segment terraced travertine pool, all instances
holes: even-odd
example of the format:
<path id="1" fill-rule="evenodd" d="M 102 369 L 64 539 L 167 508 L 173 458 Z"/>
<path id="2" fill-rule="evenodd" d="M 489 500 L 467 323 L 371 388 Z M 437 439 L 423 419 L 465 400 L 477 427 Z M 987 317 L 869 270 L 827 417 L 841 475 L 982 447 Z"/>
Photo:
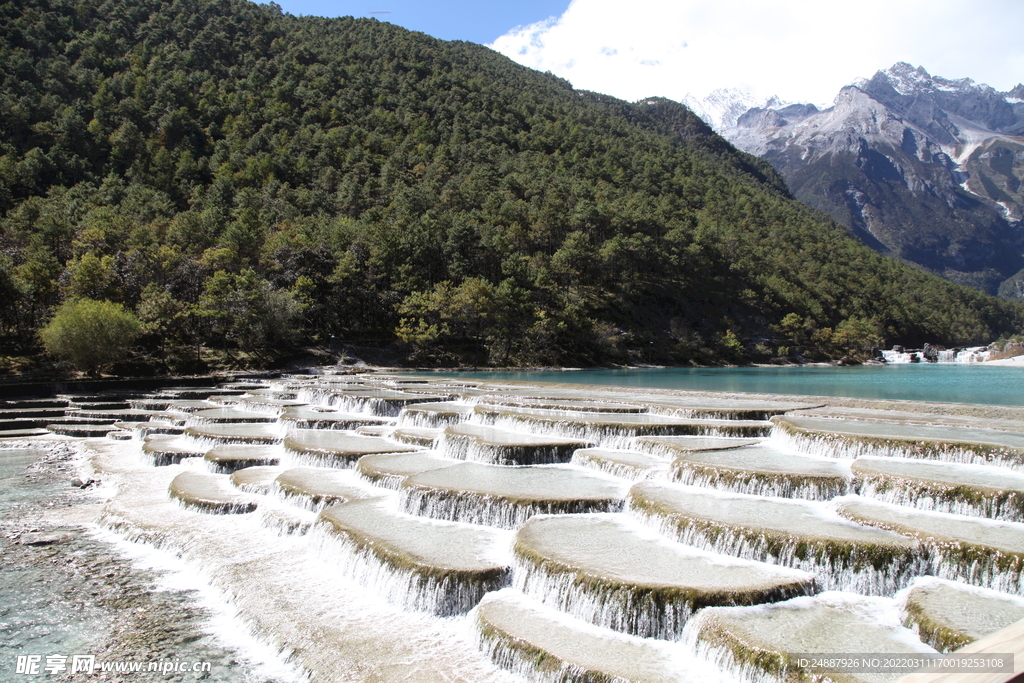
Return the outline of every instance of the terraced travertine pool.
<path id="1" fill-rule="evenodd" d="M 171 551 L 195 567 L 229 599 L 245 627 L 317 681 L 765 681 L 800 676 L 797 652 L 932 655 L 965 646 L 1024 617 L 1024 410 L 1003 408 L 993 417 L 965 420 L 972 409 L 837 403 L 834 399 L 756 396 L 375 374 L 333 375 L 325 372 L 207 388 L 167 389 L 143 395 L 59 396 L 37 416 L 30 401 L 0 405 L 0 443 L 71 443 L 80 450 L 85 474 L 104 480 L 106 500 L 94 523 L 131 541 Z M 834 680 L 889 681 L 908 671 L 833 673 Z"/>

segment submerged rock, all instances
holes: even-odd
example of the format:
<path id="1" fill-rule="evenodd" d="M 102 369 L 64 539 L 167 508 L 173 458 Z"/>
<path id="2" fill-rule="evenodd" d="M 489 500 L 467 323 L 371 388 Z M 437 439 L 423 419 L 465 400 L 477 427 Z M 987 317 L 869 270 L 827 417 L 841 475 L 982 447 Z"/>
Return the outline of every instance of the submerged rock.
<path id="1" fill-rule="evenodd" d="M 27 532 L 21 534 L 18 538 L 18 544 L 26 546 L 44 546 L 57 544 L 66 542 L 74 538 L 74 534 L 61 532 Z"/>

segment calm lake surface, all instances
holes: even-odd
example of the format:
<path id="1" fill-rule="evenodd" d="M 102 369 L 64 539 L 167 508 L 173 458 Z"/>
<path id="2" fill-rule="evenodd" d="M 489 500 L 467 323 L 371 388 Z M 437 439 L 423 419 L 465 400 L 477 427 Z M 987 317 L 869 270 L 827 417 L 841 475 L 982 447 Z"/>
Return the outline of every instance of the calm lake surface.
<path id="1" fill-rule="evenodd" d="M 672 389 L 830 396 L 879 399 L 910 400 L 1024 406 L 1024 368 L 949 363 L 945 364 L 899 364 L 884 366 L 831 367 L 676 368 L 665 369 L 453 372 L 435 373 L 440 376 L 532 382 L 553 382 Z"/>

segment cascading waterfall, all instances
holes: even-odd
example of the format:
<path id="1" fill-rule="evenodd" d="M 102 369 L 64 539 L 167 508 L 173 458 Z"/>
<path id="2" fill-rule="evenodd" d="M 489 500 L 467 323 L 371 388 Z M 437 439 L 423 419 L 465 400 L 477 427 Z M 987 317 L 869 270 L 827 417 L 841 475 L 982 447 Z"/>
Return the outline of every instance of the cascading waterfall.
<path id="1" fill-rule="evenodd" d="M 378 553 L 372 545 L 360 545 L 332 531 L 329 524 L 320 521 L 309 531 L 308 536 L 319 557 L 335 567 L 340 575 L 355 581 L 392 605 L 445 617 L 464 614 L 474 607 L 486 593 L 499 589 L 508 584 L 508 573 L 491 574 L 476 580 L 439 571 L 431 572 L 412 566 L 398 566 L 386 556 Z"/>
<path id="2" fill-rule="evenodd" d="M 623 507 L 623 500 L 586 501 L 582 500 L 544 501 L 511 501 L 505 498 L 467 491 L 447 491 L 441 492 L 413 487 L 401 487 L 399 508 L 407 513 L 430 518 L 461 522 L 512 530 L 519 528 L 531 517 L 541 514 L 568 514 L 598 512 L 620 512 Z"/>
<path id="3" fill-rule="evenodd" d="M 466 415 L 456 412 L 433 411 L 409 409 L 409 406 L 404 406 L 398 415 L 396 427 L 422 428 L 444 428 L 462 422 Z M 463 404 L 468 408 L 470 404 Z"/>
<path id="4" fill-rule="evenodd" d="M 922 352 L 900 352 L 892 350 L 882 350 L 883 359 L 888 363 L 893 364 L 902 364 L 927 362 Z"/>
<path id="5" fill-rule="evenodd" d="M 679 641 L 695 654 L 695 658 L 709 663 L 720 672 L 726 680 L 743 683 L 787 683 L 784 661 L 774 653 L 764 653 L 760 661 L 752 662 L 738 657 L 726 647 L 696 638 L 701 616 L 697 614 L 696 618 L 689 620 Z"/>
<path id="6" fill-rule="evenodd" d="M 1017 555 L 998 555 L 985 550 L 952 544 L 942 544 L 935 547 L 932 574 L 940 578 L 957 581 L 1014 595 L 1024 596 L 1024 557 Z"/>
<path id="7" fill-rule="evenodd" d="M 646 479 L 664 479 L 670 476 L 669 467 L 671 463 L 666 459 L 652 458 L 641 452 L 620 451 L 624 454 L 636 455 L 638 459 L 626 462 L 607 457 L 601 457 L 604 452 L 618 452 L 607 449 L 577 449 L 570 460 L 570 464 L 597 470 L 614 477 L 628 481 L 636 481 Z"/>
<path id="8" fill-rule="evenodd" d="M 964 348 L 937 350 L 934 362 L 940 363 L 978 363 L 987 361 L 992 353 L 989 347 L 980 346 Z M 924 351 L 920 350 L 899 351 L 893 350 L 881 350 L 883 359 L 888 363 L 893 364 L 920 363 L 933 362 L 925 357 Z"/>
<path id="9" fill-rule="evenodd" d="M 1020 456 L 1004 449 L 976 444 L 921 440 L 873 439 L 854 439 L 842 434 L 809 432 L 801 432 L 789 429 L 784 425 L 775 424 L 769 440 L 780 448 L 815 456 L 829 458 L 854 459 L 862 457 L 905 458 L 929 459 L 953 463 L 986 465 L 1024 470 L 1024 464 Z"/>
<path id="10" fill-rule="evenodd" d="M 931 572 L 938 564 L 932 554 L 923 549 L 915 552 L 873 551 L 855 546 L 819 545 L 796 539 L 781 542 L 775 537 L 764 534 L 755 534 L 722 527 L 713 529 L 703 528 L 694 525 L 681 527 L 678 522 L 661 516 L 648 514 L 634 506 L 628 506 L 629 514 L 644 524 L 683 544 L 733 557 L 781 565 L 815 574 L 816 589 L 852 592 L 867 595 L 890 595 L 904 588 L 916 577 Z"/>
<path id="11" fill-rule="evenodd" d="M 526 446 L 495 444 L 483 444 L 473 437 L 460 434 L 443 433 L 436 445 L 436 450 L 444 457 L 483 463 L 503 465 L 532 465 L 568 462 L 571 458 L 574 447 L 555 445 Z"/>
<path id="12" fill-rule="evenodd" d="M 284 505 L 294 507 L 306 512 L 317 513 L 337 503 L 336 499 L 321 495 L 308 495 L 286 488 L 281 487 L 279 483 L 275 481 L 268 490 L 268 495 Z"/>
<path id="13" fill-rule="evenodd" d="M 859 495 L 889 503 L 924 510 L 950 513 L 1011 522 L 1024 522 L 1024 495 L 1013 492 L 1005 492 L 999 495 L 982 493 L 965 498 L 955 490 L 944 493 L 941 489 L 923 486 L 914 482 L 903 480 L 895 483 L 886 481 L 872 480 L 859 483 L 855 492 Z"/>
<path id="14" fill-rule="evenodd" d="M 354 469 L 357 464 L 357 458 L 345 458 L 333 457 L 329 454 L 322 454 L 298 451 L 285 447 L 280 461 L 280 465 L 287 468 L 308 467 L 317 467 L 346 470 Z"/>
<path id="15" fill-rule="evenodd" d="M 237 522 L 232 542 L 237 555 L 216 571 L 222 586 L 237 579 L 246 555 L 241 546 L 255 541 L 253 567 L 258 567 L 274 538 L 317 559 L 341 585 L 360 585 L 390 605 L 422 614 L 410 616 L 396 610 L 403 620 L 453 616 L 460 621 L 484 596 L 510 584 L 549 607 L 595 625 L 596 638 L 606 630 L 671 641 L 689 653 L 717 654 L 685 639 L 688 621 L 703 605 L 697 601 L 612 581 L 512 555 L 504 572 L 474 576 L 407 560 L 399 561 L 366 539 L 355 540 L 316 516 L 338 500 L 289 492 L 274 483 L 268 493 L 254 492 L 261 506 L 200 533 L 188 527 L 213 510 L 183 504 L 172 509 L 183 518 L 142 520 L 118 513 L 119 502 L 111 506 L 102 523 L 131 538 L 163 547 L 199 563 L 210 560 L 220 534 L 229 535 L 227 522 Z M 404 398 L 348 394 L 336 385 L 294 387 L 296 401 L 337 408 L 356 416 L 392 416 L 399 428 L 433 429 L 466 423 L 511 430 L 511 435 L 445 433 L 436 444 L 440 455 L 465 461 L 516 465 L 566 462 L 575 451 L 590 443 L 647 457 L 657 452 L 662 462 L 616 465 L 614 458 L 587 461 L 587 465 L 628 481 L 652 476 L 660 480 L 761 496 L 825 501 L 851 492 L 846 486 L 757 471 L 748 476 L 737 469 L 725 476 L 694 468 L 667 469 L 682 449 L 654 444 L 639 446 L 635 435 L 674 434 L 672 425 L 658 423 L 669 415 L 692 420 L 709 419 L 705 436 L 730 435 L 738 445 L 759 440 L 740 438 L 710 422 L 711 418 L 737 417 L 735 413 L 662 406 L 650 408 L 651 421 L 635 417 L 638 412 L 560 411 L 545 409 L 544 418 L 493 411 L 402 410 Z M 667 539 L 715 553 L 803 570 L 817 575 L 813 589 L 850 591 L 873 596 L 890 595 L 926 573 L 1022 595 L 1022 558 L 990 555 L 965 546 L 932 544 L 907 553 L 816 545 L 794 537 L 788 541 L 724 528 L 714 532 L 694 526 L 685 529 L 663 517 L 632 509 L 628 512 Z M 387 505 L 423 522 L 430 519 L 477 525 L 494 534 L 519 529 L 535 516 L 619 512 L 623 501 L 530 500 L 454 488 L 402 486 L 407 475 L 385 473 L 368 477 L 356 471 L 351 477 L 368 483 L 388 501 Z M 864 455 L 905 456 L 992 465 L 1013 457 L 955 442 L 858 441 L 835 434 L 798 433 L 775 426 L 770 444 L 829 458 L 850 459 Z M 890 488 L 862 482 L 859 494 L 905 506 L 1021 522 L 1015 501 L 947 502 L 903 482 Z M 507 640 L 483 635 L 479 639 L 482 654 L 535 681 L 602 680 L 584 666 L 552 662 L 552 669 L 534 665 L 548 656 L 543 651 L 513 652 Z M 159 440 L 145 462 L 169 466 L 164 478 L 182 470 L 176 461 L 230 443 L 253 443 L 247 436 L 203 436 L 201 432 Z M 336 459 L 277 446 L 284 466 L 337 464 L 347 468 L 357 466 L 357 457 Z M 272 415 L 281 413 L 270 395 L 238 399 L 240 409 Z M 312 429 L 339 428 L 337 419 L 289 424 Z M 148 493 L 131 494 L 139 501 L 150 495 L 167 500 L 165 482 Z M 760 668 L 750 666 L 741 672 L 748 680 L 768 680 Z M 201 428 L 216 422 L 197 416 L 187 423 Z M 213 463 L 191 462 L 187 467 L 218 471 Z M 271 425 L 274 434 L 284 436 L 284 418 Z M 780 589 L 765 599 L 782 600 L 793 594 Z M 373 386 L 347 387 L 365 395 L 378 390 Z M 468 406 L 479 400 L 466 397 L 453 405 Z M 400 381 L 386 396 L 406 388 Z M 138 426 L 135 438 L 145 435 L 145 426 Z M 259 590 L 258 580 L 245 590 Z"/>
<path id="16" fill-rule="evenodd" d="M 546 605 L 598 626 L 642 637 L 676 641 L 686 622 L 695 611 L 693 603 L 685 599 L 665 600 L 654 592 L 624 589 L 620 586 L 590 580 L 585 576 L 566 571 L 552 571 L 550 566 L 524 561 L 517 555 L 513 565 L 513 587 Z"/>
<path id="17" fill-rule="evenodd" d="M 669 425 L 647 426 L 637 426 L 633 427 L 610 424 L 581 424 L 568 418 L 563 421 L 553 422 L 549 420 L 532 419 L 528 416 L 512 416 L 497 414 L 477 414 L 470 420 L 472 423 L 483 424 L 504 430 L 542 435 L 575 439 L 595 444 L 605 448 L 616 449 L 628 448 L 633 438 L 640 434 L 647 435 L 669 435 L 674 433 Z"/>
<path id="18" fill-rule="evenodd" d="M 716 472 L 712 473 L 694 469 L 678 468 L 673 471 L 671 479 L 680 484 L 703 487 L 759 496 L 825 501 L 834 497 L 847 494 L 851 489 L 851 483 L 840 484 L 811 477 L 799 478 L 792 475 L 780 475 L 774 476 L 763 473 Z"/>
<path id="19" fill-rule="evenodd" d="M 296 399 L 307 403 L 310 405 L 320 405 L 331 406 L 333 398 L 337 395 L 337 388 L 317 386 L 305 386 L 297 389 L 296 394 Z"/>

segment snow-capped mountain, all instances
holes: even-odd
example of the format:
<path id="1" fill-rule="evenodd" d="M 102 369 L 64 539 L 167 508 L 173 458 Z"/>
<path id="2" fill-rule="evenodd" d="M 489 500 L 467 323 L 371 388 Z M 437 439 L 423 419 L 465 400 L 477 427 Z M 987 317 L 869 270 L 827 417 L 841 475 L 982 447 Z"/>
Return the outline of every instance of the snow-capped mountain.
<path id="1" fill-rule="evenodd" d="M 692 95 L 688 95 L 681 101 L 718 132 L 734 128 L 738 118 L 749 110 L 755 108 L 779 108 L 788 104 L 774 96 L 763 98 L 748 91 L 734 88 L 713 90 L 708 96 L 701 98 Z"/>
<path id="2" fill-rule="evenodd" d="M 734 114 L 752 99 L 743 93 L 731 98 L 731 91 L 716 91 L 717 95 L 689 106 L 737 147 L 767 159 L 782 173 L 795 197 L 830 214 L 878 250 L 919 265 L 955 281 L 1013 297 L 1024 294 L 1024 84 L 1004 93 L 966 78 L 949 81 L 903 62 L 843 88 L 831 107 L 767 101 Z"/>

